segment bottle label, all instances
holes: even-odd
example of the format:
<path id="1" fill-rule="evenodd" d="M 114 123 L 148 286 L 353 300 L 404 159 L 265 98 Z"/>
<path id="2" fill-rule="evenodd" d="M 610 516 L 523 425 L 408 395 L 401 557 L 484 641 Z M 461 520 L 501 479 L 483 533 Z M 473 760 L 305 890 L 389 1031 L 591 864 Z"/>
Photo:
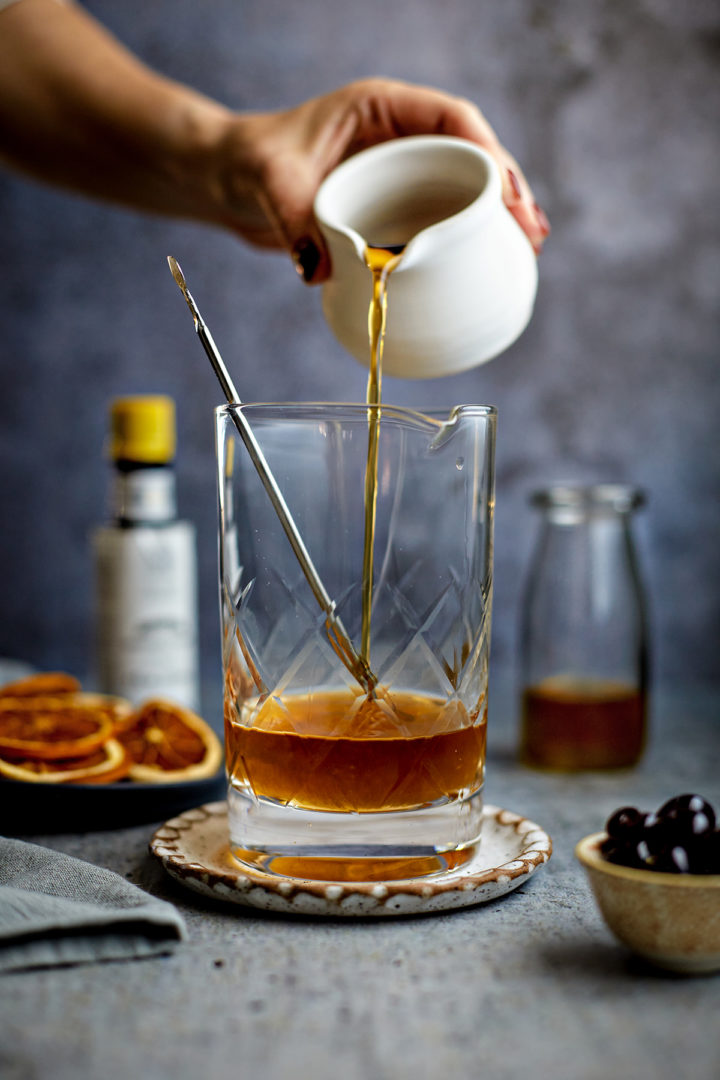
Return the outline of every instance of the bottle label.
<path id="1" fill-rule="evenodd" d="M 117 472 L 115 477 L 112 514 L 117 520 L 147 523 L 173 521 L 176 515 L 175 480 L 173 470 L 166 468 L 142 468 L 126 472 Z"/>
<path id="2" fill-rule="evenodd" d="M 195 537 L 193 526 L 186 522 L 173 522 L 162 527 L 137 527 L 122 529 L 110 526 L 97 530 L 94 537 L 96 569 L 98 674 L 101 690 L 127 698 L 136 704 L 153 697 L 162 697 L 196 710 L 199 704 L 198 681 L 197 600 Z"/>

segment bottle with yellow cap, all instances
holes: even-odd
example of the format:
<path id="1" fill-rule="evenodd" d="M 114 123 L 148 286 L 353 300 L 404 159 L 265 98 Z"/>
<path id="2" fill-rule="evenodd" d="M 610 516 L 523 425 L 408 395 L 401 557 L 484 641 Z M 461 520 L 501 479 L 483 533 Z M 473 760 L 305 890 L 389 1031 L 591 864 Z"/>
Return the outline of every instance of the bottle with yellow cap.
<path id="1" fill-rule="evenodd" d="M 174 464 L 176 440 L 174 400 L 165 396 L 136 396 L 117 399 L 111 404 L 109 454 L 114 467 L 111 522 L 96 530 L 93 537 L 96 577 L 98 682 L 102 692 L 120 695 L 136 703 L 158 695 L 196 710 L 199 704 L 196 542 L 193 524 L 177 519 Z"/>

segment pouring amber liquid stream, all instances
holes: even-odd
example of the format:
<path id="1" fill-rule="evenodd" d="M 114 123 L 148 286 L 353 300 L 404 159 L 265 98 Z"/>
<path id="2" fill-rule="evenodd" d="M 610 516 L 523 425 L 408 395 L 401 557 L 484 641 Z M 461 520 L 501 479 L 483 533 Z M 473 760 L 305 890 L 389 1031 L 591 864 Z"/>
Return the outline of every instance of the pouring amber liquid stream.
<path id="1" fill-rule="evenodd" d="M 391 693 L 366 681 L 365 692 L 335 691 L 287 697 L 282 702 L 271 696 L 264 700 L 249 726 L 238 722 L 226 711 L 226 739 L 229 774 L 238 785 L 283 805 L 333 812 L 380 813 L 436 803 L 451 794 L 478 786 L 485 755 L 485 722 L 477 724 L 478 711 L 469 716 L 462 705 L 403 691 Z M 383 351 L 387 312 L 388 277 L 399 263 L 405 245 L 365 246 L 365 262 L 373 277 L 368 319 L 371 364 L 367 386 L 368 443 L 364 483 L 364 522 L 360 664 L 370 672 L 370 655 Z M 437 855 L 391 859 L 272 857 L 272 872 L 331 880 L 380 880 L 433 873 L 462 864 L 472 856 L 472 848 Z M 240 849 L 234 852 L 243 862 L 267 864 L 264 854 Z"/>
<path id="2" fill-rule="evenodd" d="M 364 540 L 362 582 L 362 620 L 360 656 L 369 668 L 374 564 L 374 544 L 377 498 L 377 465 L 379 434 L 382 374 L 382 358 L 387 312 L 387 281 L 390 274 L 398 263 L 405 245 L 382 247 L 365 245 L 365 261 L 372 274 L 372 295 L 368 317 L 371 362 L 366 395 L 368 410 L 368 447 L 364 495 Z"/>

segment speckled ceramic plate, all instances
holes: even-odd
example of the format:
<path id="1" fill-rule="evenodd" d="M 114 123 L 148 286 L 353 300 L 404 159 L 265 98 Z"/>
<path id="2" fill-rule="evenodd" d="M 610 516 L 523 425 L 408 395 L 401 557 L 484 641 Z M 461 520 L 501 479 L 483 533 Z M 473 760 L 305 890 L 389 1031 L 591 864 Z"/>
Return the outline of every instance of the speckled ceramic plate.
<path id="1" fill-rule="evenodd" d="M 244 866 L 233 859 L 228 846 L 227 804 L 220 801 L 187 811 L 155 831 L 149 848 L 173 878 L 188 888 L 217 900 L 289 914 L 332 916 L 384 916 L 422 914 L 474 905 L 497 899 L 524 883 L 552 855 L 551 837 L 537 825 L 515 813 L 492 806 L 485 806 L 482 841 L 475 855 L 462 865 L 425 876 L 386 881 L 319 881 L 286 876 Z"/>

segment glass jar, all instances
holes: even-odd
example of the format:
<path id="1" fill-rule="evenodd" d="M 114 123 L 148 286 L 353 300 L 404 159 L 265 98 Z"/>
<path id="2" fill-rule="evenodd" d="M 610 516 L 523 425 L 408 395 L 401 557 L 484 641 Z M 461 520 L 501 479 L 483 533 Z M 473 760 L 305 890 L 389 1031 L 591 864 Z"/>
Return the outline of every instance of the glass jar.
<path id="1" fill-rule="evenodd" d="M 645 603 L 631 527 L 633 512 L 645 502 L 642 493 L 631 486 L 606 484 L 593 486 L 554 486 L 534 493 L 530 503 L 542 513 L 540 529 L 523 600 L 520 637 L 521 659 L 521 760 L 530 766 L 569 771 L 631 767 L 641 759 L 646 739 L 648 658 Z"/>

